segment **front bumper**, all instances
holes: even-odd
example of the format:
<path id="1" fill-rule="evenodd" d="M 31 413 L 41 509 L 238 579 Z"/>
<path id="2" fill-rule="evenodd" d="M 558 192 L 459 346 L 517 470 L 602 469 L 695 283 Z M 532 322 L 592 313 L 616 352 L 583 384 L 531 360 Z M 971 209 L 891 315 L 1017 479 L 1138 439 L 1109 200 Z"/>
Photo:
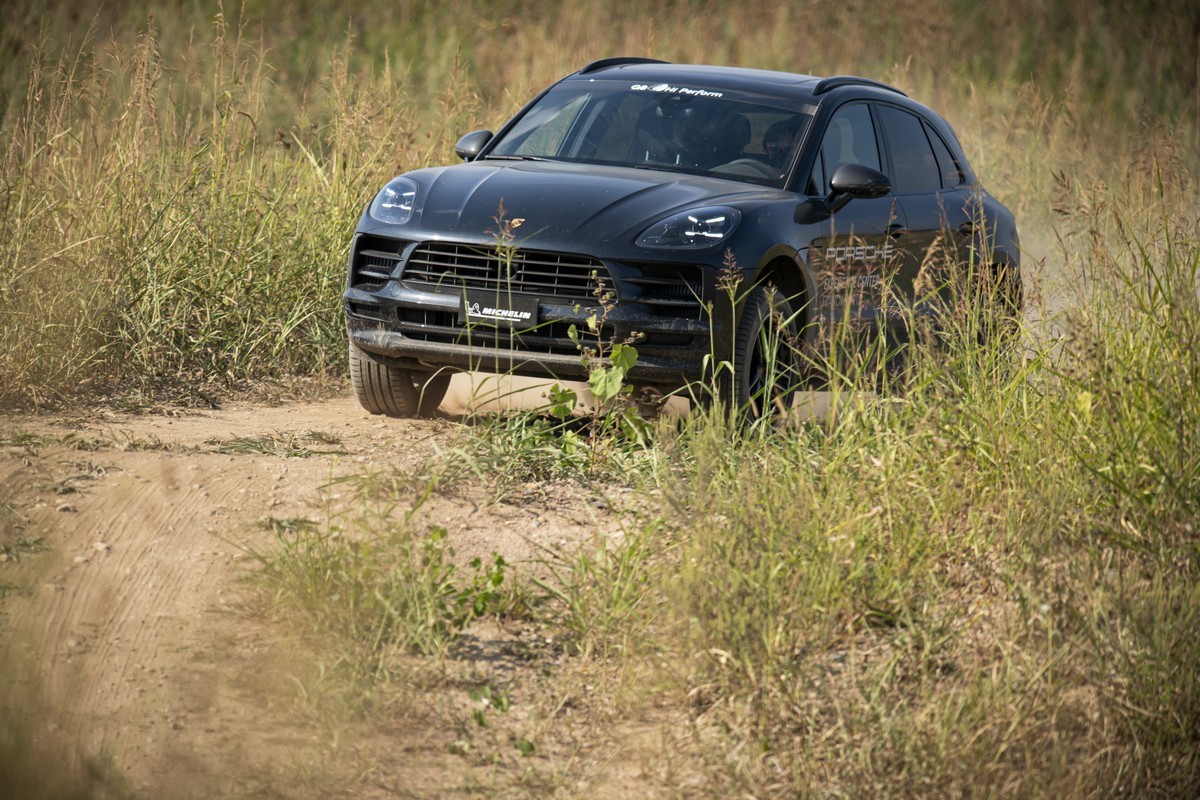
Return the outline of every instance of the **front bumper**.
<path id="1" fill-rule="evenodd" d="M 533 252 L 499 261 L 484 246 L 410 242 L 360 234 L 354 244 L 344 302 L 348 330 L 353 343 L 404 368 L 427 370 L 450 368 L 568 379 L 585 378 L 596 360 L 587 356 L 617 343 L 632 343 L 639 355 L 628 379 L 639 384 L 675 387 L 702 378 L 705 360 L 724 325 L 711 319 L 705 296 L 711 296 L 712 271 L 695 264 L 604 262 L 591 258 L 583 267 L 571 262 L 547 269 L 548 254 L 574 263 L 586 258 Z M 536 308 L 536 319 L 523 322 L 518 331 L 508 326 L 465 321 L 464 304 L 469 291 L 497 291 L 518 298 Z M 600 321 L 599 333 L 589 327 L 589 317 Z M 501 284 L 496 277 L 498 269 L 509 276 Z M 595 275 L 595 289 L 583 276 Z"/>
<path id="2" fill-rule="evenodd" d="M 569 380 L 587 379 L 590 369 L 581 354 L 532 353 L 515 348 L 479 343 L 446 344 L 421 341 L 382 327 L 350 320 L 348 327 L 351 341 L 362 349 L 382 357 L 395 366 L 422 371 L 431 371 L 446 367 L 466 371 L 480 371 Z M 639 348 L 638 360 L 628 377 L 631 382 L 644 385 L 678 386 L 701 378 L 704 358 L 674 357 L 645 353 Z"/>

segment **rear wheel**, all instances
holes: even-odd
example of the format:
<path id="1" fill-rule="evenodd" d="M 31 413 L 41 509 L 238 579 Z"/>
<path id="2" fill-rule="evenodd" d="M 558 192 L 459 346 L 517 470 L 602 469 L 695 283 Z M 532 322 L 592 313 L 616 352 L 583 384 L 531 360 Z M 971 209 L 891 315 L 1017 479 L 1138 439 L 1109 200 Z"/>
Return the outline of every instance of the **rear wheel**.
<path id="1" fill-rule="evenodd" d="M 1006 344 L 1018 334 L 1023 308 L 1023 289 L 1021 275 L 1017 268 L 1007 263 L 1000 263 L 995 265 L 989 277 L 991 282 L 986 290 L 991 302 L 985 310 L 984 324 L 981 333 L 981 343 L 993 343 Z"/>
<path id="2" fill-rule="evenodd" d="M 361 406 L 371 413 L 399 417 L 431 416 L 444 398 L 450 379 L 450 373 L 445 370 L 430 374 L 391 366 L 351 342 L 349 346 L 349 368 L 352 385 L 357 399 Z"/>

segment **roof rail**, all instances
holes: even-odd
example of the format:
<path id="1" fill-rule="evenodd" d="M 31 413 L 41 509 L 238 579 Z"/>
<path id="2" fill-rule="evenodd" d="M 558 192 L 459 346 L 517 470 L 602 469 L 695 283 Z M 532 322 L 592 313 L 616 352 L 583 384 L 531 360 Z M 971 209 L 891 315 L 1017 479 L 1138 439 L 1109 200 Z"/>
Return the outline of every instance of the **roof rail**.
<path id="1" fill-rule="evenodd" d="M 820 95 L 836 88 L 851 85 L 858 85 L 874 87 L 894 92 L 902 96 L 907 97 L 906 93 L 890 85 L 870 79 L 854 76 L 843 75 L 824 78 L 819 81 L 813 91 L 813 95 Z"/>
<path id="2" fill-rule="evenodd" d="M 661 64 L 670 63 L 661 60 L 641 57 L 612 57 L 594 61 L 588 64 L 578 72 L 581 74 L 587 74 L 611 67 L 629 64 Z"/>

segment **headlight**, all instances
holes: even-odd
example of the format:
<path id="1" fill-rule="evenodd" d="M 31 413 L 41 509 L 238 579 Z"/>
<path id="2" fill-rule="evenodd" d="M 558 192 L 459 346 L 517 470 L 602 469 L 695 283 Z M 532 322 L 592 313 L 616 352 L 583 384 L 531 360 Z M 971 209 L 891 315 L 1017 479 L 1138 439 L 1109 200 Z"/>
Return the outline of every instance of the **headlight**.
<path id="1" fill-rule="evenodd" d="M 417 184 L 409 178 L 399 177 L 389 182 L 377 195 L 369 207 L 369 215 L 378 221 L 394 224 L 404 224 L 411 219 L 415 206 L 418 188 Z"/>
<path id="2" fill-rule="evenodd" d="M 636 241 L 637 245 L 648 248 L 695 249 L 711 247 L 725 240 L 737 228 L 741 215 L 738 210 L 730 207 L 703 207 L 679 213 L 651 225 Z"/>

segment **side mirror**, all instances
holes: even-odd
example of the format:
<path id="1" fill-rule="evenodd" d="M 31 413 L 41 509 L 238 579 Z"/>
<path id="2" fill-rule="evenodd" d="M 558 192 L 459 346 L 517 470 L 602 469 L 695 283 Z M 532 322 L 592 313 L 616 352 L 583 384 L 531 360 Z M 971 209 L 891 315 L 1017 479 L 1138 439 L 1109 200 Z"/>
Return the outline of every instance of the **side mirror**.
<path id="1" fill-rule="evenodd" d="M 892 188 L 889 178 L 879 171 L 861 164 L 842 164 L 833 174 L 830 181 L 831 191 L 826 201 L 831 213 L 838 211 L 853 199 L 869 199 L 881 197 L 889 193 Z"/>
<path id="2" fill-rule="evenodd" d="M 455 153 L 464 160 L 469 161 L 477 157 L 485 145 L 491 140 L 493 133 L 488 130 L 477 130 L 462 136 L 455 145 Z"/>

